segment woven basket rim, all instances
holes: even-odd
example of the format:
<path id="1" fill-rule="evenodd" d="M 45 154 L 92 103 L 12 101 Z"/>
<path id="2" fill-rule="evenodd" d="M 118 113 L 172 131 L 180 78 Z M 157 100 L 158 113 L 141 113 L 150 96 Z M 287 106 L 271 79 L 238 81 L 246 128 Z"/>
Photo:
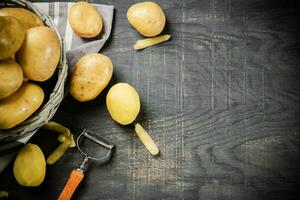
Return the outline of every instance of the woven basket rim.
<path id="1" fill-rule="evenodd" d="M 2 2 L 0 2 L 0 8 L 7 7 L 21 7 L 29 10 L 33 12 L 43 21 L 45 25 L 51 28 L 56 34 L 60 42 L 60 46 L 61 52 L 59 63 L 56 69 L 58 75 L 56 84 L 49 97 L 48 101 L 41 107 L 32 115 L 22 123 L 11 129 L 5 130 L 0 130 L 0 140 L 9 141 L 15 141 L 27 136 L 33 134 L 41 127 L 48 122 L 52 118 L 61 102 L 64 96 L 64 92 L 68 69 L 66 54 L 65 44 L 63 39 L 60 35 L 56 26 L 53 21 L 49 16 L 45 14 L 36 6 L 32 3 L 26 0 L 5 0 Z"/>

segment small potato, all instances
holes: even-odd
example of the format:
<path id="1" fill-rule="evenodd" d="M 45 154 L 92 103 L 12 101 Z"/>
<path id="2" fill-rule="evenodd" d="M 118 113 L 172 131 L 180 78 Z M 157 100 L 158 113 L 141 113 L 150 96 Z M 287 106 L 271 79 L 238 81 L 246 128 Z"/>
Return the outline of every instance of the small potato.
<path id="1" fill-rule="evenodd" d="M 46 164 L 44 155 L 42 151 L 39 146 L 34 144 L 28 143 L 19 151 L 15 160 L 13 168 L 13 173 L 16 180 L 20 185 L 28 187 L 35 187 L 40 185 L 44 180 L 46 173 Z"/>
<path id="2" fill-rule="evenodd" d="M 0 99 L 6 98 L 16 91 L 22 84 L 23 80 L 23 74 L 21 66 L 12 59 L 6 59 L 8 60 L 4 60 L 0 61 Z"/>
<path id="3" fill-rule="evenodd" d="M 24 75 L 27 78 L 31 80 L 38 81 L 42 82 L 48 80 L 54 73 L 59 61 L 60 57 L 60 43 L 58 38 L 56 34 L 53 30 L 48 27 L 44 26 L 37 26 L 39 27 L 34 27 L 27 30 L 25 39 L 19 51 L 17 52 L 16 57 L 17 62 L 22 66 Z"/>
<path id="4" fill-rule="evenodd" d="M 85 38 L 91 38 L 96 36 L 99 35 L 102 29 L 103 25 L 102 18 L 100 14 L 95 7 L 87 2 L 81 1 L 80 1 L 76 3 L 70 8 L 70 12 L 68 16 L 68 20 L 70 25 L 75 33 L 79 36 Z"/>
<path id="5" fill-rule="evenodd" d="M 10 57 L 16 53 L 16 52 L 21 46 L 24 40 L 25 36 L 25 31 L 20 21 L 14 17 L 6 16 L 0 16 L 0 60 L 6 59 Z"/>
<path id="6" fill-rule="evenodd" d="M 140 100 L 139 96 L 137 92 L 133 87 L 126 83 L 118 83 L 111 87 L 107 95 L 106 100 L 106 104 L 109 112 L 113 120 L 123 125 L 127 125 L 132 123 L 136 118 L 140 110 Z"/>
<path id="7" fill-rule="evenodd" d="M 4 8 L 0 9 L 0 16 L 12 16 L 18 19 L 22 24 L 25 30 L 36 26 L 40 26 L 44 25 L 37 15 L 30 11 L 26 9 L 22 8 Z"/>
<path id="8" fill-rule="evenodd" d="M 156 36 L 162 32 L 164 28 L 166 20 L 164 13 L 160 6 L 153 2 L 141 2 L 143 3 L 138 3 L 133 5 L 128 9 L 127 14 L 127 18 L 130 24 L 142 35 L 147 37 L 151 37 Z"/>
<path id="9" fill-rule="evenodd" d="M 83 102 L 92 100 L 96 98 L 107 85 L 112 77 L 113 71 L 113 66 L 112 62 L 109 57 L 101 54 L 95 53 L 91 53 L 93 54 L 88 54 L 79 59 L 79 60 L 76 64 L 71 76 L 70 85 L 70 92 L 73 97 L 77 100 Z"/>
<path id="10" fill-rule="evenodd" d="M 43 90 L 39 86 L 32 83 L 24 83 L 17 91 L 8 97 L 0 100 L 0 129 L 9 129 L 19 124 L 25 120 L 30 116 L 40 107 L 42 103 L 44 98 L 44 94 Z"/>

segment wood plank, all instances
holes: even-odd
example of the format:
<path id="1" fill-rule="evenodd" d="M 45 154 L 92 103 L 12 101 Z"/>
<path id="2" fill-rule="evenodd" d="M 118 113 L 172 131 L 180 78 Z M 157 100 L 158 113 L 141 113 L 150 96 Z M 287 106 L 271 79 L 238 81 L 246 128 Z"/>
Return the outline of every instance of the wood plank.
<path id="1" fill-rule="evenodd" d="M 138 120 L 149 132 L 161 151 L 160 157 L 152 158 L 135 135 L 133 127 L 122 127 L 112 121 L 105 107 L 105 92 L 94 101 L 84 104 L 76 102 L 69 95 L 63 102 L 53 119 L 69 127 L 76 136 L 85 127 L 110 139 L 116 146 L 113 158 L 110 163 L 101 166 L 96 163 L 90 163 L 85 179 L 73 199 L 201 199 L 205 200 L 216 199 L 248 200 L 257 199 L 284 200 L 296 198 L 300 175 L 299 164 L 300 139 L 299 106 L 300 97 L 299 72 L 299 34 L 297 17 L 300 10 L 293 1 L 227 0 L 196 1 L 192 0 L 157 0 L 166 13 L 168 23 L 165 32 L 172 35 L 171 41 L 136 52 L 132 46 L 136 40 L 142 37 L 129 26 L 125 14 L 128 7 L 136 1 L 128 0 L 93 1 L 116 5 L 116 12 L 112 37 L 102 53 L 111 57 L 115 68 L 111 85 L 117 82 L 127 82 L 135 86 L 141 96 L 142 110 Z M 0 176 L 0 189 L 8 190 L 15 199 L 55 199 L 65 183 L 72 169 L 80 164 L 82 158 L 77 150 L 69 150 L 55 166 L 48 167 L 46 180 L 40 188 L 29 189 L 18 186 L 11 173 L 12 165 Z M 41 130 L 31 141 L 40 145 L 47 156 L 58 144 L 48 131 Z"/>

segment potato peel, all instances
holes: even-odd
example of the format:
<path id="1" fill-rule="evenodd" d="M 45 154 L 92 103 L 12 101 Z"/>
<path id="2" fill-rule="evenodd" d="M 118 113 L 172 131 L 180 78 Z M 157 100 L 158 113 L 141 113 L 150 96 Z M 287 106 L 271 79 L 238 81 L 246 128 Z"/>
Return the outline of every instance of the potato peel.
<path id="1" fill-rule="evenodd" d="M 55 150 L 47 159 L 47 164 L 52 165 L 54 164 L 59 160 L 69 147 L 71 143 L 72 142 L 68 139 L 66 140 L 64 141 L 66 142 L 64 142 L 56 149 Z"/>
<path id="2" fill-rule="evenodd" d="M 57 147 L 47 159 L 47 164 L 52 165 L 56 163 L 59 160 L 69 147 L 76 147 L 76 143 L 75 143 L 73 135 L 68 128 L 56 122 L 52 121 L 49 122 L 43 126 L 46 129 L 56 132 L 60 133 L 60 134 L 57 139 L 62 144 Z"/>
<path id="3" fill-rule="evenodd" d="M 51 121 L 44 125 L 45 130 L 46 129 L 51 130 L 55 132 L 62 133 L 58 136 L 57 140 L 61 143 L 63 143 L 67 138 L 71 140 L 70 148 L 76 147 L 76 144 L 73 135 L 68 128 L 56 122 L 52 121 Z"/>
<path id="4" fill-rule="evenodd" d="M 171 37 L 171 35 L 170 35 L 164 34 L 166 35 L 162 35 L 155 37 L 149 38 L 141 40 L 139 40 L 135 43 L 134 48 L 136 50 L 138 50 L 146 48 L 163 42 L 168 41 Z"/>
<path id="5" fill-rule="evenodd" d="M 66 142 L 65 141 L 67 138 L 65 135 L 61 134 L 60 134 L 57 139 L 60 143 Z M 73 135 L 71 134 L 70 140 L 71 138 L 71 143 L 69 147 L 71 148 L 76 147 L 76 145 Z"/>
<path id="6" fill-rule="evenodd" d="M 159 150 L 157 146 L 145 129 L 138 123 L 136 123 L 135 126 L 135 131 L 137 135 L 140 139 L 148 151 L 154 156 L 159 154 Z"/>
<path id="7" fill-rule="evenodd" d="M 70 137 L 71 134 L 69 129 L 62 125 L 58 123 L 53 121 L 49 121 L 48 123 L 43 126 L 44 128 L 55 132 L 60 133 L 67 137 Z"/>
<path id="8" fill-rule="evenodd" d="M 9 193 L 6 191 L 0 191 L 0 198 L 8 198 L 9 197 Z"/>

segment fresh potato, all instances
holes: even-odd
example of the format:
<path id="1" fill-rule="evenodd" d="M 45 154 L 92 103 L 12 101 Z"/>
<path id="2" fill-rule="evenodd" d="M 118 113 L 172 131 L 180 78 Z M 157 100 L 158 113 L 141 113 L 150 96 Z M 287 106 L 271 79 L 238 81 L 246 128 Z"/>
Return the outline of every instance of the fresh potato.
<path id="1" fill-rule="evenodd" d="M 82 57 L 76 64 L 71 77 L 70 84 L 70 92 L 73 97 L 77 100 L 82 102 L 91 100 L 95 99 L 108 84 L 112 76 L 113 70 L 113 66 L 112 62 L 110 58 L 104 55 L 96 53 L 91 53 L 93 54 L 88 54 Z"/>
<path id="2" fill-rule="evenodd" d="M 140 100 L 139 96 L 137 92 L 133 87 L 126 83 L 118 83 L 111 87 L 107 95 L 106 100 L 106 104 L 109 112 L 113 120 L 123 125 L 127 125 L 132 123 L 136 118 L 140 110 Z"/>
<path id="3" fill-rule="evenodd" d="M 0 99 L 6 98 L 7 97 L 13 93 L 22 85 L 23 79 L 23 74 L 21 66 L 13 60 L 11 59 L 7 59 L 5 60 L 1 60 L 0 63 Z"/>
<path id="4" fill-rule="evenodd" d="M 4 8 L 0 9 L 0 16 L 12 16 L 16 18 L 22 23 L 25 30 L 36 26 L 40 26 L 44 25 L 37 15 L 30 11 L 26 9 L 22 8 Z"/>
<path id="5" fill-rule="evenodd" d="M 42 82 L 48 80 L 54 73 L 59 61 L 60 57 L 60 43 L 58 38 L 56 34 L 53 30 L 48 27 L 44 26 L 37 26 L 39 27 L 34 27 L 27 30 L 25 39 L 19 51 L 17 52 L 16 57 L 17 62 L 22 66 L 25 77 L 31 80 L 38 81 Z"/>
<path id="6" fill-rule="evenodd" d="M 16 159 L 14 163 L 13 170 L 14 176 L 18 183 L 23 186 L 31 187 L 35 187 L 40 185 L 43 181 L 45 177 L 46 171 L 46 163 L 44 155 L 42 151 L 39 146 L 34 144 L 29 143 L 21 149 L 18 153 Z"/>
<path id="7" fill-rule="evenodd" d="M 99 35 L 102 29 L 103 25 L 102 18 L 100 14 L 95 7 L 87 2 L 80 1 L 76 3 L 70 8 L 70 12 L 68 16 L 68 20 L 70 25 L 75 33 L 79 36 L 85 38 L 91 38 L 96 36 Z"/>
<path id="8" fill-rule="evenodd" d="M 25 31 L 20 21 L 14 17 L 6 16 L 0 16 L 0 60 L 2 60 L 10 57 L 16 53 L 16 52 L 21 46 L 24 40 L 25 36 Z"/>
<path id="9" fill-rule="evenodd" d="M 138 3 L 133 5 L 128 9 L 127 14 L 127 18 L 130 24 L 142 35 L 147 37 L 151 37 L 156 36 L 162 32 L 164 28 L 166 20 L 164 13 L 160 6 L 153 2 L 141 2 L 143 3 Z"/>
<path id="10" fill-rule="evenodd" d="M 9 129 L 19 124 L 25 120 L 30 116 L 40 107 L 42 103 L 44 98 L 44 94 L 43 90 L 39 86 L 32 83 L 24 83 L 17 91 L 8 97 L 0 100 L 0 129 Z"/>

